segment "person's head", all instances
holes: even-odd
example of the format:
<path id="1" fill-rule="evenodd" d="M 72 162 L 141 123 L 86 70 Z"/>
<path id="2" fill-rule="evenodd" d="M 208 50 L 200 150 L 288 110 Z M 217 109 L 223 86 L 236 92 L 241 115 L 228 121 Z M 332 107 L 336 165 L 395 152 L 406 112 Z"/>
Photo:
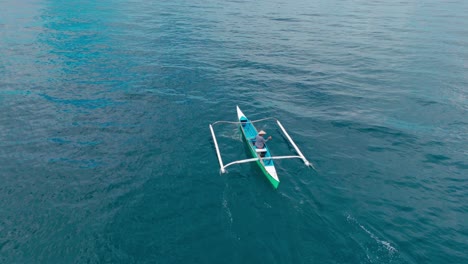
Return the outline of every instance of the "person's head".
<path id="1" fill-rule="evenodd" d="M 263 130 L 262 130 L 258 133 L 261 137 L 262 136 L 266 135 L 266 132 Z"/>

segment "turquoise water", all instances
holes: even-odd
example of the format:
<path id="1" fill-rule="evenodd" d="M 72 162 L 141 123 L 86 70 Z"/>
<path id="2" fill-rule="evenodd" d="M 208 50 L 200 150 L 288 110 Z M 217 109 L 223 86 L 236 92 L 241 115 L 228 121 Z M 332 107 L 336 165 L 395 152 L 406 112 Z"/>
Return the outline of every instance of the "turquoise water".
<path id="1" fill-rule="evenodd" d="M 212 1 L 104 1 L 2 0 L 0 8 L 0 263 L 466 263 L 468 246 L 468 100 L 468 5 L 466 1 Z M 273 116 L 280 120 L 317 171 L 307 168 L 298 160 L 275 161 L 281 184 L 275 191 L 254 163 L 230 168 L 228 173 L 221 176 L 208 125 L 217 120 L 235 120 L 237 104 L 251 120 Z M 236 126 L 215 126 L 225 162 L 250 157 Z M 269 146 L 274 156 L 294 153 L 272 121 L 258 125 L 274 137 Z"/>

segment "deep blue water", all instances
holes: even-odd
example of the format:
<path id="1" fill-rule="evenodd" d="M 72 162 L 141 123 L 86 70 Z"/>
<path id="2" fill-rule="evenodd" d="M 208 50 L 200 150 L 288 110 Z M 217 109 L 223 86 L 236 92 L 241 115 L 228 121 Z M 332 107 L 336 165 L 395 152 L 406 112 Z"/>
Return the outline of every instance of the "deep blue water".
<path id="1" fill-rule="evenodd" d="M 466 263 L 468 259 L 468 2 L 462 0 L 444 1 L 289 1 L 281 0 L 261 1 L 142 1 L 114 1 L 0 0 L 0 263 Z M 275 191 L 254 163 L 230 168 L 228 173 L 221 176 L 208 125 L 217 120 L 236 120 L 236 104 L 253 120 L 272 116 L 280 119 L 317 171 L 307 168 L 298 160 L 276 161 L 281 184 Z M 235 125 L 215 126 L 225 162 L 249 157 Z M 258 124 L 274 138 L 269 145 L 274 156 L 294 153 L 272 121 Z"/>

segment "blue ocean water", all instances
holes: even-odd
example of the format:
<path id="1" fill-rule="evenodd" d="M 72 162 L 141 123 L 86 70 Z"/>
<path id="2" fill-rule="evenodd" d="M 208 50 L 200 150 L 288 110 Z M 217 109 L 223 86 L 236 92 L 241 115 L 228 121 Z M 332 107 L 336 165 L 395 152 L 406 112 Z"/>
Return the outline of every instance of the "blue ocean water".
<path id="1" fill-rule="evenodd" d="M 468 244 L 468 89 L 468 2 L 460 0 L 444 1 L 293 1 L 277 0 L 241 1 L 185 0 L 163 1 L 115 1 L 0 0 L 0 263 L 467 263 Z M 236 120 L 236 104 L 252 119 L 278 117 L 317 171 L 307 168 L 298 160 L 276 161 L 281 184 L 275 191 L 255 164 L 242 164 L 221 175 L 208 125 L 217 120 Z M 215 127 L 225 162 L 249 157 L 236 126 L 220 125 Z M 274 137 L 269 145 L 274 156 L 295 153 L 272 121 L 257 125 Z"/>

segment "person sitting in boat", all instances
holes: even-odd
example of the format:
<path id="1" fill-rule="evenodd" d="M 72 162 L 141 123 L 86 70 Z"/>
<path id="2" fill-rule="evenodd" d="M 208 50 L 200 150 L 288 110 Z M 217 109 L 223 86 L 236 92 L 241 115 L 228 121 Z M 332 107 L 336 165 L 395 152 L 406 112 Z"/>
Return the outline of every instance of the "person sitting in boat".
<path id="1" fill-rule="evenodd" d="M 261 130 L 258 134 L 255 139 L 255 145 L 257 149 L 263 149 L 265 147 L 265 143 L 269 140 L 273 139 L 272 138 L 270 135 L 267 140 L 262 136 L 266 135 L 266 132 L 262 130 Z"/>

